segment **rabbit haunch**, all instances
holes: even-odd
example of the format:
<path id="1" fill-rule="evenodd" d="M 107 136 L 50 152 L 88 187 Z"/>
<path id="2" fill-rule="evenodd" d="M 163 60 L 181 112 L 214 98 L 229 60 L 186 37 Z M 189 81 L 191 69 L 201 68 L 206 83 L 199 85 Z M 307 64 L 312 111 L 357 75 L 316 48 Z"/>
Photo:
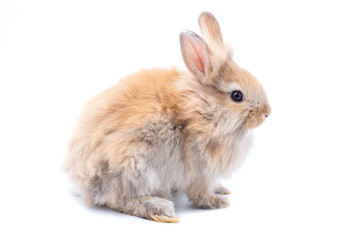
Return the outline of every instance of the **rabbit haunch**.
<path id="1" fill-rule="evenodd" d="M 118 211 L 160 222 L 177 222 L 171 193 L 178 191 L 185 193 L 195 206 L 202 208 L 218 208 L 227 206 L 229 201 L 221 195 L 230 192 L 218 183 L 220 179 L 228 176 L 241 164 L 250 148 L 252 140 L 251 130 L 261 124 L 270 113 L 270 109 L 265 92 L 258 81 L 247 71 L 237 66 L 231 58 L 231 52 L 223 45 L 220 28 L 215 18 L 210 13 L 204 12 L 199 16 L 199 23 L 204 39 L 192 32 L 185 32 L 180 35 L 181 49 L 186 66 L 190 72 L 180 71 L 176 69 L 157 69 L 145 70 L 129 76 L 111 88 L 98 95 L 87 104 L 80 118 L 73 137 L 70 142 L 66 163 L 66 169 L 79 188 L 85 201 L 91 205 L 105 206 Z M 244 95 L 244 99 L 241 103 L 233 101 L 230 96 L 233 90 L 240 90 Z"/>

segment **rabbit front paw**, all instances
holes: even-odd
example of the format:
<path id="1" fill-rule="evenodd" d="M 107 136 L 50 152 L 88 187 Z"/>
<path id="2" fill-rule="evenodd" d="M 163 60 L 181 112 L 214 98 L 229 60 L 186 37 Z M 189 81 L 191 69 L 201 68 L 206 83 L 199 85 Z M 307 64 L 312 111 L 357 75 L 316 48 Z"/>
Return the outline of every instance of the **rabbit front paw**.
<path id="1" fill-rule="evenodd" d="M 232 193 L 228 190 L 228 189 L 223 186 L 220 186 L 216 188 L 214 192 L 215 194 L 228 195 Z"/>
<path id="2" fill-rule="evenodd" d="M 199 208 L 206 209 L 211 209 L 224 208 L 229 206 L 229 201 L 224 196 L 214 194 L 200 199 L 197 199 L 193 200 L 194 205 Z"/>

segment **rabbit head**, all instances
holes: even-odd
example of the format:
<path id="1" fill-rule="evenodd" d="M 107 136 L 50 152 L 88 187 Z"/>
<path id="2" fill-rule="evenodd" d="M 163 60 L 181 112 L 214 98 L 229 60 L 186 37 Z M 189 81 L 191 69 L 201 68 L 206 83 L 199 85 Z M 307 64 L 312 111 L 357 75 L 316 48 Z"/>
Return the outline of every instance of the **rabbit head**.
<path id="1" fill-rule="evenodd" d="M 182 56 L 186 66 L 193 76 L 193 80 L 198 85 L 197 90 L 200 97 L 206 98 L 205 101 L 213 103 L 210 105 L 221 107 L 223 117 L 231 116 L 231 124 L 225 124 L 230 128 L 238 128 L 244 130 L 249 130 L 261 125 L 270 114 L 271 110 L 266 94 L 258 80 L 247 71 L 239 67 L 232 59 L 232 52 L 223 42 L 220 26 L 214 16 L 208 12 L 203 12 L 198 19 L 202 35 L 202 37 L 191 31 L 185 31 L 180 34 L 180 40 Z"/>

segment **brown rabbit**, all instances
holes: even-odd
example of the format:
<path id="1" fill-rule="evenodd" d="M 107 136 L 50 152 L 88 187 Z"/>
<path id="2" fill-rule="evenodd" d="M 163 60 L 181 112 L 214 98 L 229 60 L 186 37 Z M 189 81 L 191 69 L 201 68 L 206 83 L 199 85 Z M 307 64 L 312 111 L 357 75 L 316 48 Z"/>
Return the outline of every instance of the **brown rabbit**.
<path id="1" fill-rule="evenodd" d="M 229 203 L 222 194 L 229 194 L 228 190 L 218 184 L 219 180 L 233 172 L 241 163 L 251 147 L 251 130 L 261 124 L 270 113 L 270 107 L 265 93 L 261 85 L 250 73 L 236 65 L 232 59 L 232 53 L 223 43 L 219 24 L 211 13 L 203 12 L 198 19 L 203 38 L 192 32 L 188 31 L 180 33 L 181 49 L 184 61 L 189 71 L 155 69 L 139 72 L 124 79 L 111 88 L 99 94 L 86 105 L 70 144 L 66 162 L 66 169 L 79 188 L 84 199 L 89 205 L 104 206 L 128 214 L 160 222 L 177 222 L 172 195 L 174 191 L 184 192 L 196 207 L 209 209 L 226 207 Z"/>

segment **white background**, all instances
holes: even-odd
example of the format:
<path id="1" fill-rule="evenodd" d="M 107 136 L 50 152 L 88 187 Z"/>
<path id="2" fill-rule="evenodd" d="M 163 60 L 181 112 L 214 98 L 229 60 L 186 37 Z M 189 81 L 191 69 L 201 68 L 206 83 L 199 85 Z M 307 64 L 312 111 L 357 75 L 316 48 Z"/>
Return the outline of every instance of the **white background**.
<path id="1" fill-rule="evenodd" d="M 236 239 L 360 239 L 360 162 L 359 145 L 360 127 L 359 98 L 360 84 L 360 7 L 356 1 L 185 1 L 37 1 L 16 1 L 0 0 L 0 7 L 0 183 L 1 195 L 0 202 L 0 239 L 203 239 L 214 237 Z M 226 183 L 232 192 L 230 208 L 209 211 L 194 209 L 184 197 L 177 196 L 176 211 L 181 223 L 175 224 L 161 224 L 102 209 L 92 209 L 85 206 L 80 199 L 69 193 L 66 176 L 60 170 L 66 151 L 66 146 L 78 114 L 87 100 L 95 94 L 113 85 L 124 76 L 143 68 L 176 66 L 185 69 L 179 49 L 178 35 L 184 28 L 199 32 L 196 19 L 202 10 L 212 11 L 219 21 L 225 38 L 235 49 L 235 60 L 259 79 L 267 91 L 273 112 L 264 124 L 256 130 L 256 145 L 242 167 Z"/>

